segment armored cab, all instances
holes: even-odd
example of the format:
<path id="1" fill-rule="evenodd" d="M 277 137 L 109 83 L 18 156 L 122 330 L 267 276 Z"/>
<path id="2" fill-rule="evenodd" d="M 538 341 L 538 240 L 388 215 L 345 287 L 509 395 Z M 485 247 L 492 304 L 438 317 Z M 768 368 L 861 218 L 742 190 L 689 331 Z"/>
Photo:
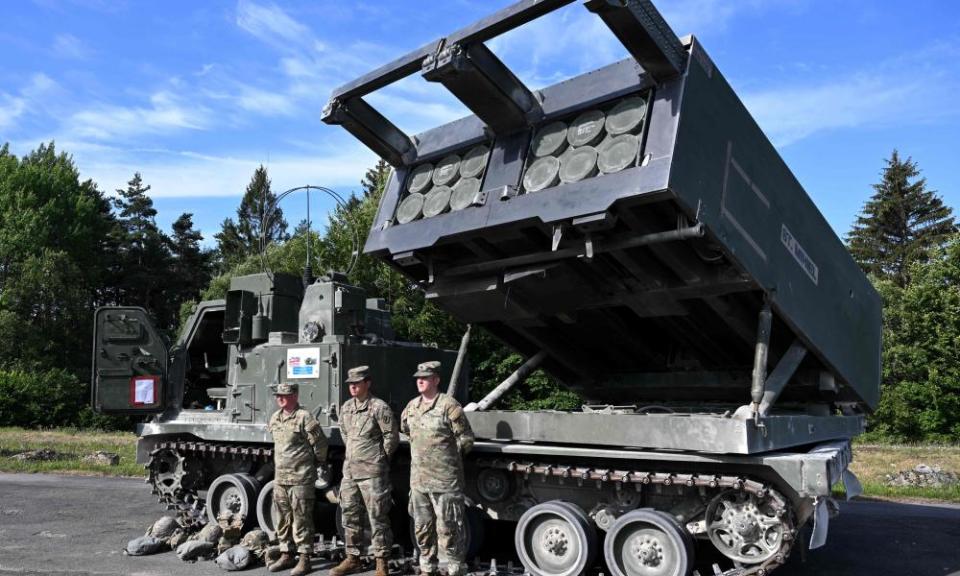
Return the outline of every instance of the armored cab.
<path id="1" fill-rule="evenodd" d="M 148 466 L 150 483 L 160 502 L 178 510 L 183 523 L 203 523 L 223 513 L 243 515 L 247 528 L 257 524 L 272 535 L 275 514 L 272 508 L 273 440 L 265 426 L 277 407 L 272 394 L 279 383 L 298 382 L 300 403 L 318 419 L 331 443 L 331 466 L 324 476 L 328 499 L 337 500 L 329 490 L 339 482 L 344 447 L 339 431 L 339 408 L 351 395 L 341 384 L 351 366 L 370 365 L 374 393 L 399 412 L 417 392 L 411 376 L 420 362 L 439 359 L 449 379 L 456 354 L 430 346 L 396 341 L 384 302 L 347 283 L 344 275 L 332 274 L 304 287 L 301 278 L 286 274 L 261 273 L 233 278 L 225 300 L 202 302 L 186 322 L 175 345 L 169 348 L 142 308 L 106 307 L 95 311 L 93 402 L 95 410 L 109 414 L 141 415 L 150 418 L 138 426 L 137 461 Z M 407 493 L 403 463 L 395 467 L 398 500 Z M 333 526 L 326 526 L 326 534 L 334 533 Z M 462 388 L 465 401 L 469 382 Z"/>
<path id="2" fill-rule="evenodd" d="M 427 297 L 462 321 L 483 327 L 523 354 L 586 400 L 582 412 L 491 412 L 481 401 L 468 416 L 481 441 L 471 459 L 474 499 L 488 517 L 517 521 L 515 550 L 528 571 L 539 576 L 571 575 L 591 566 L 602 547 L 607 568 L 615 575 L 686 574 L 693 568 L 692 540 L 707 540 L 734 563 L 734 574 L 762 574 L 784 562 L 805 523 L 813 522 L 812 548 L 824 543 L 831 485 L 849 479 L 850 439 L 862 430 L 864 416 L 879 399 L 881 304 L 874 289 L 695 37 L 679 39 L 648 0 L 588 0 L 581 5 L 603 21 L 631 57 L 537 91 L 526 86 L 485 43 L 572 0 L 525 0 L 401 57 L 334 91 L 322 120 L 341 126 L 395 167 L 364 249 L 423 286 Z M 364 96 L 412 74 L 448 89 L 474 114 L 411 137 L 364 100 Z"/>

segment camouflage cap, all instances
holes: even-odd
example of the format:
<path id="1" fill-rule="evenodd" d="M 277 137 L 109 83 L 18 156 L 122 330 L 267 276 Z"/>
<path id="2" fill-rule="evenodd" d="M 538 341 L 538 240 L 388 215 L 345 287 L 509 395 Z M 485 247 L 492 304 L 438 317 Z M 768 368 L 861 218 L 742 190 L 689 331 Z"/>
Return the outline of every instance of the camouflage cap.
<path id="1" fill-rule="evenodd" d="M 440 376 L 441 362 L 439 361 L 429 361 L 418 364 L 417 369 L 413 376 L 417 378 L 422 377 L 427 377 L 435 375 Z"/>
<path id="2" fill-rule="evenodd" d="M 345 381 L 347 383 L 357 383 L 369 379 L 369 366 L 358 366 L 348 370 L 348 375 Z"/>
<path id="3" fill-rule="evenodd" d="M 281 383 L 276 386 L 274 393 L 275 396 L 289 395 L 294 394 L 298 394 L 299 390 L 299 385 L 296 383 Z"/>

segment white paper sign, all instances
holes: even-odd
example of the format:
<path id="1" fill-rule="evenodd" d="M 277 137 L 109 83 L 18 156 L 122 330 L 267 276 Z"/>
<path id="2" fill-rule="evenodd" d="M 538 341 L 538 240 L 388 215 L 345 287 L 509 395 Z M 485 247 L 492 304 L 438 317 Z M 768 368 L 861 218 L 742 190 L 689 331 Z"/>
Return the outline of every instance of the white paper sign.
<path id="1" fill-rule="evenodd" d="M 287 379 L 296 379 L 319 378 L 320 348 L 316 348 L 305 348 L 287 349 Z"/>
<path id="2" fill-rule="evenodd" d="M 151 378 L 146 378 L 144 379 L 135 379 L 134 402 L 136 404 L 155 404 L 155 381 Z"/>

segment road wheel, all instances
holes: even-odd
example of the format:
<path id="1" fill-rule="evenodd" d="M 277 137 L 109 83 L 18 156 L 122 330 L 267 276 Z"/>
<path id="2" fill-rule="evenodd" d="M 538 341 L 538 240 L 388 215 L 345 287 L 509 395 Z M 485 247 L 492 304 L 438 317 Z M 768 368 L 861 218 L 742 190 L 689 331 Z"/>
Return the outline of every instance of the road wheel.
<path id="1" fill-rule="evenodd" d="M 206 506 L 208 517 L 215 524 L 219 515 L 223 512 L 243 515 L 245 519 L 244 524 L 244 530 L 251 528 L 257 520 L 255 509 L 258 494 L 260 490 L 260 482 L 250 475 L 245 473 L 223 474 L 215 479 L 208 489 L 206 499 Z"/>
<path id="2" fill-rule="evenodd" d="M 613 576 L 687 576 L 693 565 L 693 545 L 688 533 L 670 515 L 654 510 L 642 509 L 632 511 L 618 518 L 607 533 L 604 544 L 604 557 L 608 568 Z"/>
<path id="3" fill-rule="evenodd" d="M 262 489 L 257 499 L 256 508 L 256 515 L 259 528 L 265 532 L 271 540 L 275 540 L 278 513 L 273 503 L 274 481 L 270 480 Z"/>
<path id="4" fill-rule="evenodd" d="M 577 576 L 591 566 L 598 550 L 597 539 L 595 528 L 581 509 L 575 505 L 564 501 L 554 500 L 536 505 L 525 512 L 518 522 L 515 534 L 515 547 L 522 563 L 528 572 L 534 576 Z"/>

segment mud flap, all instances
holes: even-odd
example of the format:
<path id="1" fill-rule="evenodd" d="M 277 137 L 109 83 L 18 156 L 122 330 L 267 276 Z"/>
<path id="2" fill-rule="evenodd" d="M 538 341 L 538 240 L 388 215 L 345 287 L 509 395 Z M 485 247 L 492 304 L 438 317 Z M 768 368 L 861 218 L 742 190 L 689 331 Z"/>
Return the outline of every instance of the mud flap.
<path id="1" fill-rule="evenodd" d="M 813 523 L 813 527 L 809 544 L 809 549 L 813 550 L 822 547 L 825 543 L 827 538 L 830 516 L 826 498 L 817 498 L 814 504 Z"/>
<path id="2" fill-rule="evenodd" d="M 845 491 L 847 501 L 862 494 L 863 490 L 860 482 L 853 472 L 848 469 L 844 469 L 842 476 L 842 481 Z"/>

